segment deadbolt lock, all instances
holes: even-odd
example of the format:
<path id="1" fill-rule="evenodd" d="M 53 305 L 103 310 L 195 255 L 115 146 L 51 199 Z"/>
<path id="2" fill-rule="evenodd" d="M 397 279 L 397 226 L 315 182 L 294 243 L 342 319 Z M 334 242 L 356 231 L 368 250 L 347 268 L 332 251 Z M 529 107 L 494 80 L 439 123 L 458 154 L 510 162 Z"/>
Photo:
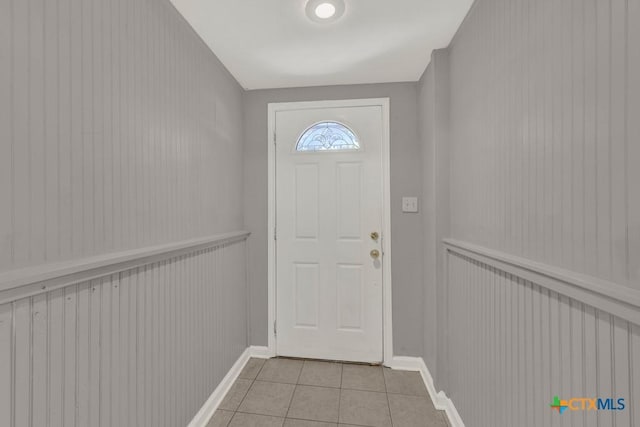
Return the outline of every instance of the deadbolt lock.
<path id="1" fill-rule="evenodd" d="M 371 239 L 375 241 L 377 241 L 379 238 L 379 233 L 377 232 L 372 232 L 370 235 Z"/>

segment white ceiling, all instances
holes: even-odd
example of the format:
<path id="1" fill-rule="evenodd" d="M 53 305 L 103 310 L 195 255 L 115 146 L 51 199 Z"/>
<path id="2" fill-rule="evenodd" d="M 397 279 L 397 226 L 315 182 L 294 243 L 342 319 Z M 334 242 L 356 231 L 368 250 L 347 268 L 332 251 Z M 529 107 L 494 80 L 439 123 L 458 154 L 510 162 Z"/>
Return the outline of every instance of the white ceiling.
<path id="1" fill-rule="evenodd" d="M 176 7 L 245 89 L 253 89 L 389 82 L 417 81 L 430 61 L 431 51 L 448 45 L 474 0 L 345 0 L 346 8 L 344 15 L 334 23 L 315 23 L 305 15 L 306 0 L 171 0 Z"/>

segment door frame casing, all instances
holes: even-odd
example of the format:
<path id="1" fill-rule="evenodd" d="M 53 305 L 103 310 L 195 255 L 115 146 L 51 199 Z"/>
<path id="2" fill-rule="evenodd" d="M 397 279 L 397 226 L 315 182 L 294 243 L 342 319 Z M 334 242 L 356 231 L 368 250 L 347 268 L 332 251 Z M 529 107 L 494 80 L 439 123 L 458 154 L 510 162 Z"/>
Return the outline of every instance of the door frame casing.
<path id="1" fill-rule="evenodd" d="M 391 245 L 391 208 L 390 185 L 390 102 L 389 98 L 369 98 L 365 99 L 356 99 L 312 101 L 269 103 L 268 110 L 268 260 L 268 356 L 273 357 L 277 356 L 277 349 L 275 328 L 277 315 L 276 298 L 277 285 L 276 250 L 275 230 L 276 224 L 276 134 L 276 112 L 305 109 L 351 107 L 380 106 L 382 111 L 382 127 L 383 131 L 381 151 L 382 163 L 381 167 L 383 176 L 382 194 L 383 208 L 381 248 L 383 253 L 382 261 L 383 275 L 383 323 L 382 339 L 383 343 L 383 364 L 389 366 L 393 359 L 392 314 Z"/>

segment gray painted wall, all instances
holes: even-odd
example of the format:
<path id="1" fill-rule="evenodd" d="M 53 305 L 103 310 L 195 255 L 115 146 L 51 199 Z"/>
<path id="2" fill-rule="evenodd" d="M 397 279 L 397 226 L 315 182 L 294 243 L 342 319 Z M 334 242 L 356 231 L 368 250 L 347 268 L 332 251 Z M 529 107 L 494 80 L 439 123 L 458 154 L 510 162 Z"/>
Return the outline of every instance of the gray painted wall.
<path id="1" fill-rule="evenodd" d="M 449 107 L 449 68 L 448 51 L 444 49 L 433 52 L 430 64 L 418 83 L 419 135 L 421 143 L 423 175 L 423 199 L 425 208 L 424 223 L 424 243 L 425 259 L 423 272 L 424 276 L 424 300 L 423 305 L 425 317 L 423 356 L 436 382 L 443 375 L 439 375 L 438 367 L 445 366 L 447 356 L 444 350 L 447 346 L 439 346 L 447 337 L 447 325 L 445 317 L 444 292 L 444 251 L 442 239 L 450 236 L 449 185 L 449 130 L 450 126 Z"/>
<path id="2" fill-rule="evenodd" d="M 0 271 L 141 247 L 242 229 L 243 220 L 242 89 L 168 1 L 78 0 L 0 0 L 0 201 Z"/>
<path id="3" fill-rule="evenodd" d="M 479 0 L 450 47 L 452 139 L 451 186 L 451 232 L 454 237 L 640 290 L 640 195 L 634 183 L 640 182 L 640 150 L 638 142 L 640 134 L 640 68 L 638 48 L 640 17 L 638 0 L 617 0 L 558 2 L 551 0 L 524 2 Z"/>
<path id="4" fill-rule="evenodd" d="M 424 359 L 436 362 L 435 384 L 452 398 L 467 425 L 507 426 L 516 425 L 637 425 L 640 416 L 636 404 L 640 387 L 640 328 L 638 324 L 640 287 L 640 193 L 634 184 L 640 181 L 640 81 L 640 2 L 636 0 L 541 1 L 477 0 L 448 50 L 436 52 L 418 87 L 426 203 L 434 203 L 435 219 L 426 218 L 426 245 L 436 245 L 436 251 L 427 248 L 425 266 L 436 266 L 436 276 L 425 274 L 425 295 L 436 292 L 437 322 L 436 351 L 429 344 L 435 334 L 426 327 Z M 551 414 L 548 406 L 553 396 L 622 397 L 630 404 L 625 411 L 587 413 Z M 450 237 L 475 250 L 469 251 L 448 247 L 448 253 L 438 250 L 439 236 Z M 450 224 L 438 222 L 438 211 L 450 216 Z M 599 285 L 605 295 L 617 295 L 614 304 L 595 290 Z M 485 396 L 502 396 L 493 407 Z M 514 268 L 513 260 L 528 268 Z M 425 310 L 434 309 L 426 300 Z M 446 158 L 439 162 L 439 150 Z"/>
<path id="5" fill-rule="evenodd" d="M 250 342 L 254 345 L 267 345 L 267 105 L 271 102 L 276 102 L 389 97 L 391 102 L 391 158 L 392 248 L 394 351 L 396 355 L 415 356 L 422 354 L 423 343 L 422 274 L 423 248 L 422 244 L 423 216 L 422 206 L 419 214 L 402 214 L 401 209 L 401 197 L 411 195 L 420 196 L 422 189 L 421 179 L 420 148 L 417 136 L 417 92 L 415 83 L 386 84 L 247 91 L 244 99 L 245 117 L 245 228 L 252 232 L 249 243 L 250 323 Z"/>
<path id="6" fill-rule="evenodd" d="M 167 0 L 0 0 L 0 272 L 28 276 L 46 263 L 69 261 L 80 263 L 88 257 L 240 230 L 243 225 L 242 89 Z M 55 290 L 12 289 L 6 289 L 8 275 L 0 276 L 0 422 L 2 426 L 186 425 L 247 346 L 247 327 L 244 243 L 236 243 Z"/>

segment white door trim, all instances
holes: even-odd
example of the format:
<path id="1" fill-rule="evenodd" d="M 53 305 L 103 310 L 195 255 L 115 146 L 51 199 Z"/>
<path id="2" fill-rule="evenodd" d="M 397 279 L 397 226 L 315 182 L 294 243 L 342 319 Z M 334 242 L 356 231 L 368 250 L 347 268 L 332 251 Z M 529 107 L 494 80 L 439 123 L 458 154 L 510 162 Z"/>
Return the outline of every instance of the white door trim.
<path id="1" fill-rule="evenodd" d="M 276 165 L 275 138 L 276 112 L 281 111 L 318 108 L 352 107 L 367 106 L 381 106 L 383 115 L 382 161 L 383 183 L 383 227 L 381 243 L 383 254 L 382 260 L 383 276 L 383 363 L 389 366 L 393 358 L 392 319 L 391 245 L 391 212 L 390 189 L 390 139 L 389 98 L 374 98 L 368 99 L 317 101 L 274 103 L 268 103 L 268 252 L 268 352 L 271 357 L 276 356 L 276 337 L 275 332 L 276 310 L 276 255 L 275 236 L 276 214 Z"/>

